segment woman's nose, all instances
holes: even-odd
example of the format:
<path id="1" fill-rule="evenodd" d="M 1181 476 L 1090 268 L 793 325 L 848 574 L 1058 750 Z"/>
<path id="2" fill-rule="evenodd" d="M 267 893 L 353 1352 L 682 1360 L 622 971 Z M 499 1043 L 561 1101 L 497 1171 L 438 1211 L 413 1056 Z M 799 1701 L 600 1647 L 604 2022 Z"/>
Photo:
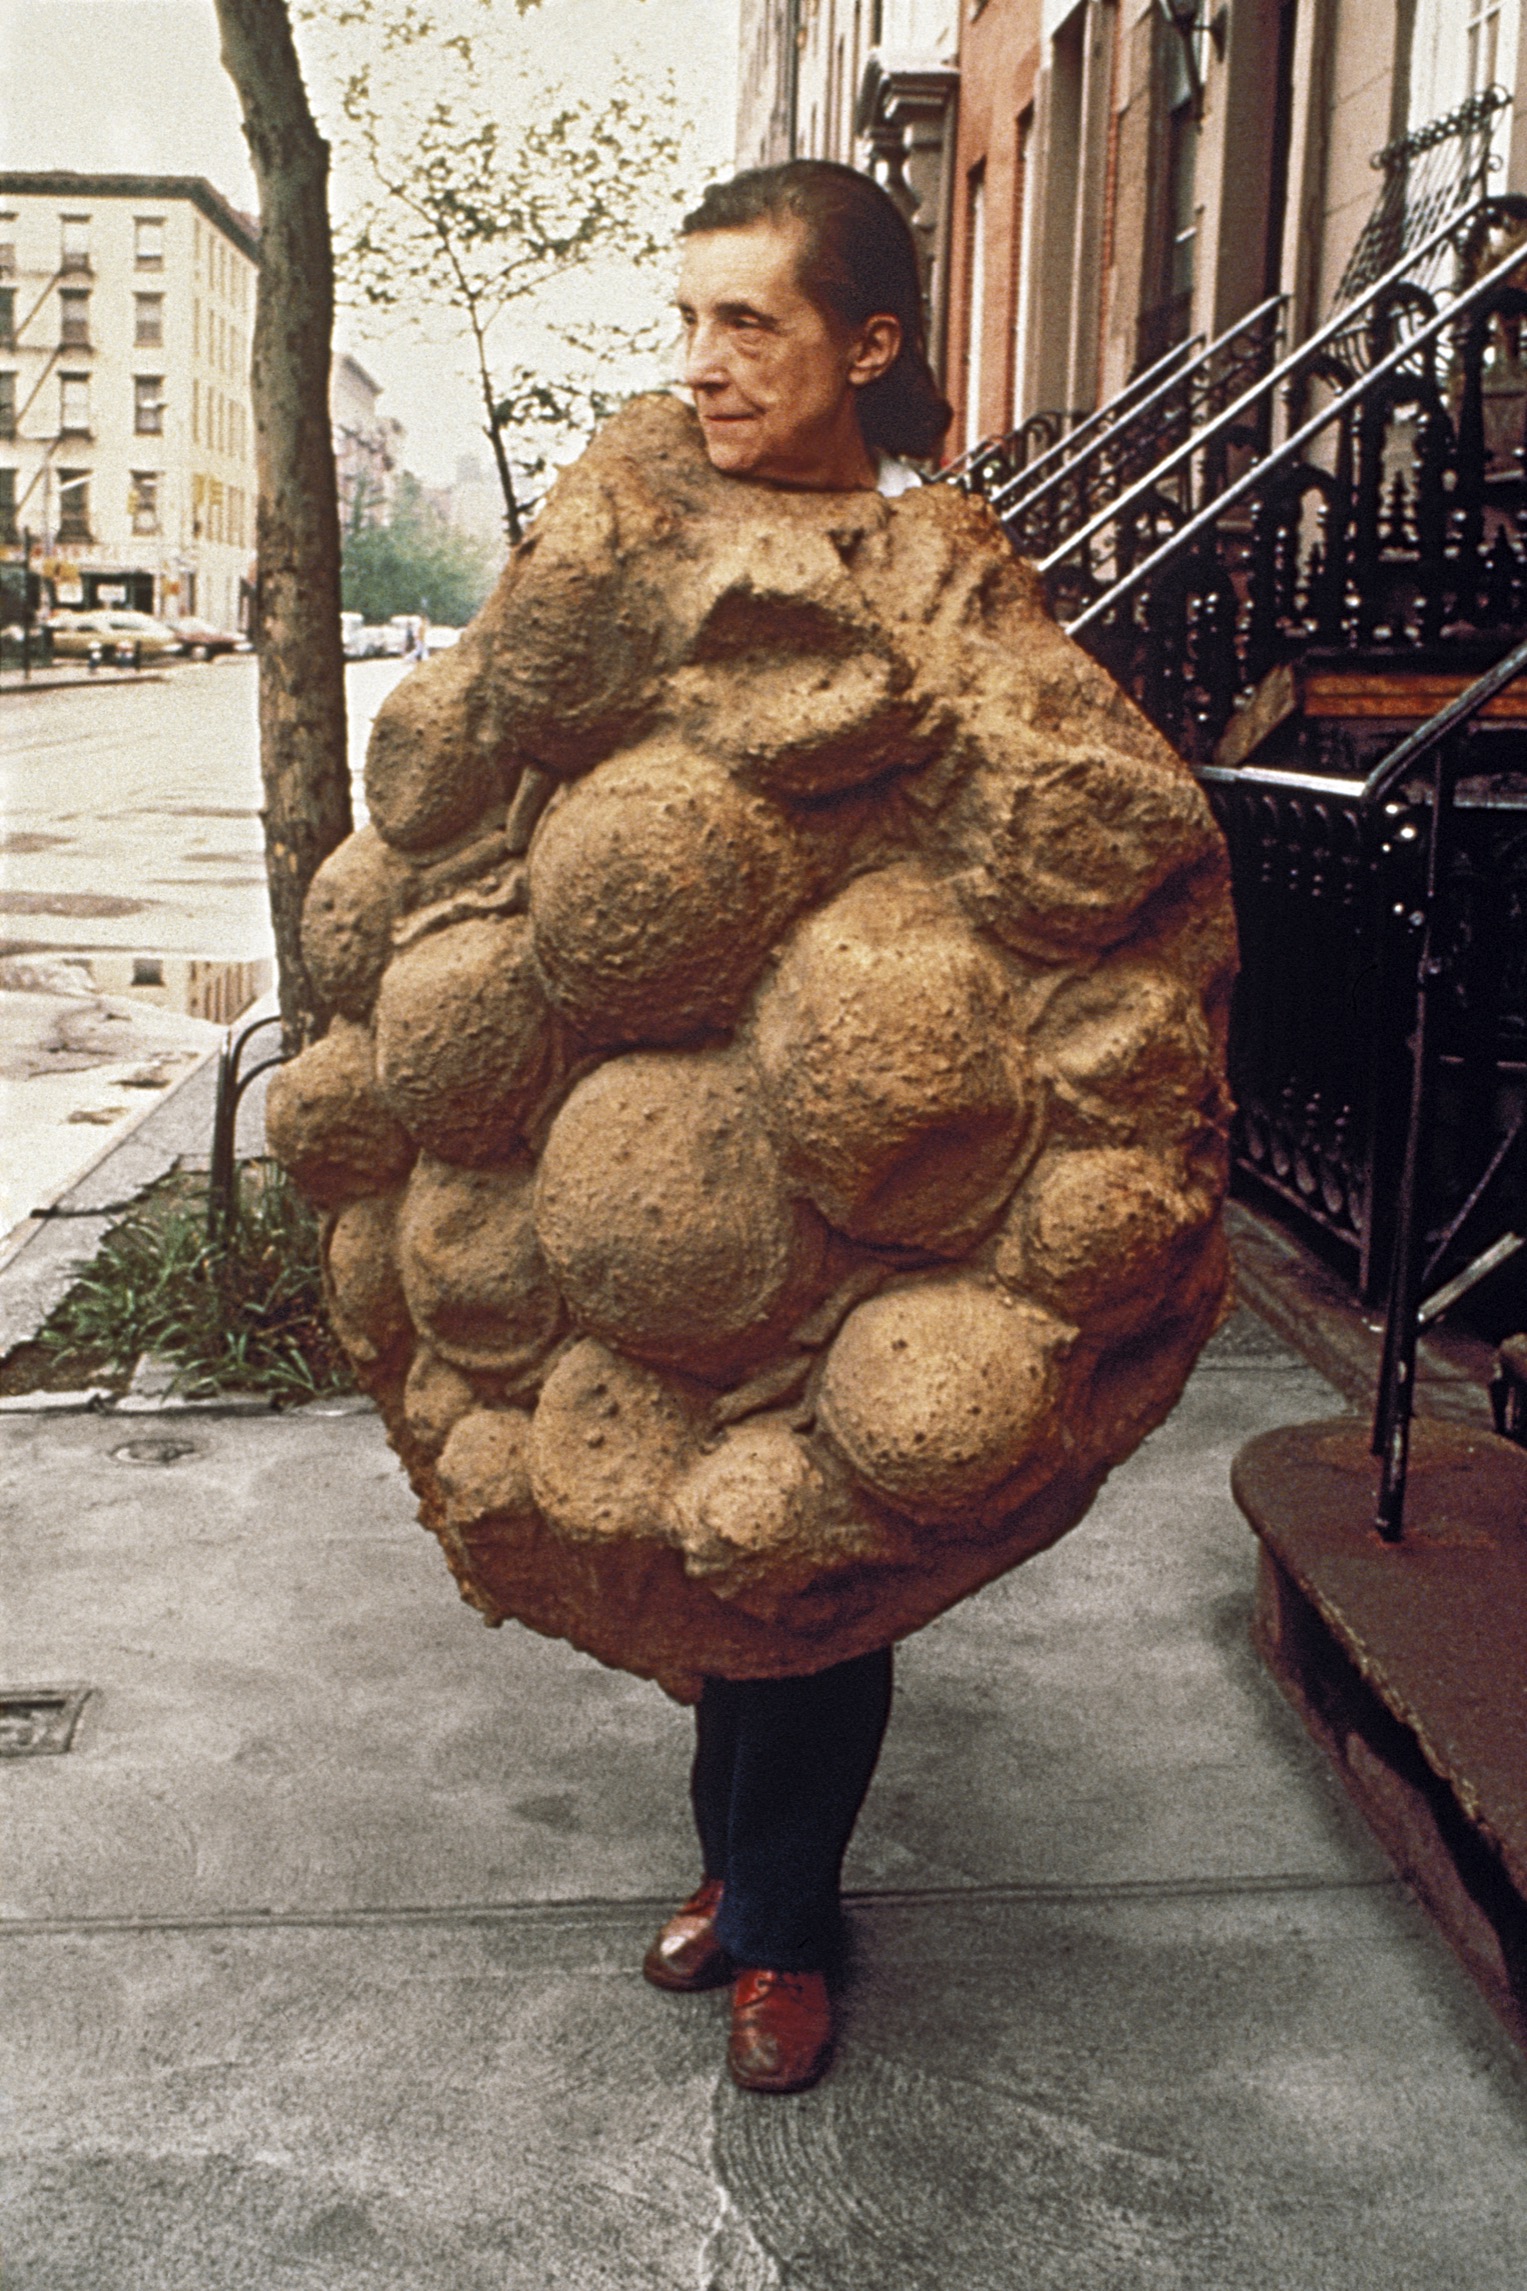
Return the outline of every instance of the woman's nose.
<path id="1" fill-rule="evenodd" d="M 717 330 L 698 321 L 688 336 L 685 348 L 683 380 L 689 388 L 716 387 L 725 385 L 731 379 L 722 351 L 722 340 Z"/>

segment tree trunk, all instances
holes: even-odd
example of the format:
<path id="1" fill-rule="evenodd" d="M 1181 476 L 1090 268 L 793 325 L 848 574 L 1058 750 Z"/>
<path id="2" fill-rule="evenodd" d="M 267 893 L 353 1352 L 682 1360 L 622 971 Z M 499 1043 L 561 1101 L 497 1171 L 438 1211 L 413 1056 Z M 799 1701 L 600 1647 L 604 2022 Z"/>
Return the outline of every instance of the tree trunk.
<path id="1" fill-rule="evenodd" d="M 352 830 L 340 621 L 340 542 L 336 472 L 328 417 L 334 281 L 327 204 L 328 149 L 310 113 L 284 0 L 216 0 L 223 62 L 237 89 L 259 193 L 261 250 L 252 351 L 252 395 L 257 467 L 259 715 L 266 858 L 286 1045 L 292 1051 L 314 1038 L 327 1020 L 302 958 L 299 930 L 303 901 L 317 867 Z"/>

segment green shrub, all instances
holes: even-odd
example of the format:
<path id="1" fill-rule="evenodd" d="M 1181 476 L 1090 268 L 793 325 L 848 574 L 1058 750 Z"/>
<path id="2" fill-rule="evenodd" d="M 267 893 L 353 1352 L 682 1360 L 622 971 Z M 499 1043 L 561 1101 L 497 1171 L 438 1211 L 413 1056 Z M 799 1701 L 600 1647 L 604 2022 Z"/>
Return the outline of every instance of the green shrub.
<path id="1" fill-rule="evenodd" d="M 76 1360 L 93 1375 L 127 1378 L 141 1354 L 151 1354 L 176 1368 L 174 1390 L 190 1398 L 252 1390 L 291 1401 L 354 1388 L 347 1362 L 328 1324 L 322 1297 L 317 1219 L 276 1165 L 266 1162 L 243 1166 L 240 1211 L 224 1246 L 208 1244 L 205 1187 L 171 1182 L 113 1228 L 39 1333 L 38 1345 L 58 1369 Z"/>

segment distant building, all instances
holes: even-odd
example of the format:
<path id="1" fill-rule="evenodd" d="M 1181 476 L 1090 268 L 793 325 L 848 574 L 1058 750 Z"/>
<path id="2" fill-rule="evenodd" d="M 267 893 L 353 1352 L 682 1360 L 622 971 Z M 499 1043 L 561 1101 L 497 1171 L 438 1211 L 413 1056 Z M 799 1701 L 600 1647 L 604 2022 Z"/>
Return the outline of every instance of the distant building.
<path id="1" fill-rule="evenodd" d="M 351 533 L 386 522 L 390 516 L 402 463 L 404 426 L 378 411 L 381 387 L 350 353 L 338 353 L 331 365 L 330 409 L 342 532 Z"/>
<path id="2" fill-rule="evenodd" d="M 196 614 L 232 627 L 247 622 L 252 594 L 255 482 L 249 363 L 258 254 L 257 228 L 201 177 L 2 172 L 0 176 L 0 551 L 15 559 L 25 536 L 58 604 L 122 604 L 167 615 Z"/>
<path id="3" fill-rule="evenodd" d="M 506 546 L 504 497 L 496 474 L 475 455 L 464 455 L 457 459 L 454 483 L 449 490 L 449 521 L 455 529 L 502 550 Z"/>

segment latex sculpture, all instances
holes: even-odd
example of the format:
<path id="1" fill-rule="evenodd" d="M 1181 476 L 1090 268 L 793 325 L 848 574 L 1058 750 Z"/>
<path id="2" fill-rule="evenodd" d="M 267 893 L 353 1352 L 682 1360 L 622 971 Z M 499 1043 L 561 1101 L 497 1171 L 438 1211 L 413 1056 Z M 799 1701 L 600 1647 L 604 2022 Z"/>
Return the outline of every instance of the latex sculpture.
<path id="1" fill-rule="evenodd" d="M 309 897 L 304 944 L 334 1023 L 271 1087 L 272 1148 L 325 1212 L 331 1311 L 465 1594 L 492 1622 L 511 1616 L 689 1696 L 701 1677 L 808 1673 L 904 1635 L 1079 1522 L 1104 1478 L 1170 1410 L 1226 1296 L 1223 1034 L 1235 954 L 1223 848 L 1196 782 L 1106 674 L 1060 632 L 984 504 L 937 485 L 904 495 L 787 493 L 717 475 L 686 407 L 657 396 L 627 408 L 559 482 L 481 616 L 453 649 L 408 676 L 378 714 L 366 770 L 370 823 L 329 858 Z"/>

